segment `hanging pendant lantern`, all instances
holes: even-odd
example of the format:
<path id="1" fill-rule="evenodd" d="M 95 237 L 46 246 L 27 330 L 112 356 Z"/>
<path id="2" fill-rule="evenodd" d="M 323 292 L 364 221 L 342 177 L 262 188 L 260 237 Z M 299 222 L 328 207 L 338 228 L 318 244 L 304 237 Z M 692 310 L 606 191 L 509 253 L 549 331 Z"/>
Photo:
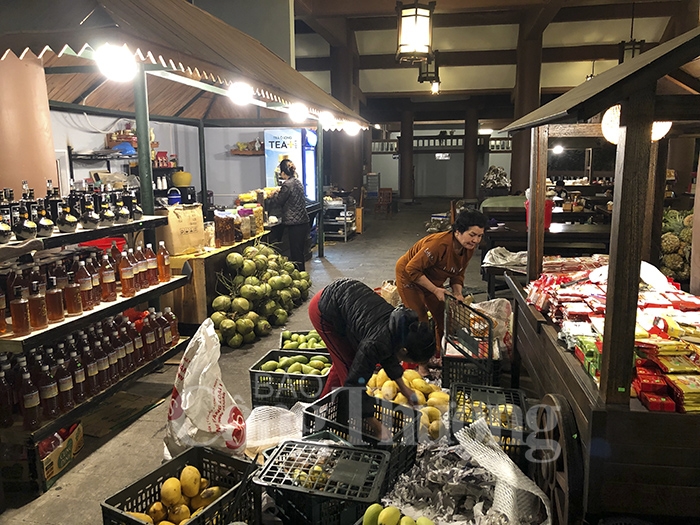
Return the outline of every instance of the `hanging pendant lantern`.
<path id="1" fill-rule="evenodd" d="M 401 2 L 397 2 L 396 9 L 398 17 L 398 42 L 396 56 L 397 62 L 404 62 L 413 63 L 426 61 L 432 57 L 432 16 L 436 3 L 422 4 L 415 2 L 406 6 Z"/>

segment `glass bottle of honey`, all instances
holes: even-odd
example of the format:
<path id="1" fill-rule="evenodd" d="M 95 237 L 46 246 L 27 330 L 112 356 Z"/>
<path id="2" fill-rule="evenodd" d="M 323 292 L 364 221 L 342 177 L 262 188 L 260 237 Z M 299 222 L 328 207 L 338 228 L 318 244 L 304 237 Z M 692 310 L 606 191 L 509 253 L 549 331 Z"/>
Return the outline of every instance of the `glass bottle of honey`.
<path id="1" fill-rule="evenodd" d="M 72 376 L 74 388 L 73 396 L 75 404 L 81 404 L 87 397 L 85 368 L 82 363 L 82 360 L 75 351 L 70 351 L 70 360 L 68 369 Z"/>
<path id="2" fill-rule="evenodd" d="M 158 268 L 157 257 L 156 253 L 152 250 L 152 244 L 148 243 L 146 246 L 145 256 L 147 261 L 147 276 L 149 285 L 152 286 L 159 284 L 158 273 Z"/>
<path id="3" fill-rule="evenodd" d="M 117 296 L 117 291 L 115 271 L 114 267 L 110 264 L 108 255 L 104 254 L 102 258 L 102 263 L 99 270 L 101 291 L 101 301 L 111 302 L 116 300 Z"/>
<path id="4" fill-rule="evenodd" d="M 64 298 L 63 291 L 57 285 L 57 280 L 55 276 L 50 276 L 48 280 L 46 296 L 46 303 L 48 322 L 53 323 L 62 321 L 65 319 L 64 310 Z"/>
<path id="5" fill-rule="evenodd" d="M 76 275 L 76 279 L 80 287 L 80 294 L 82 302 L 83 310 L 91 310 L 94 308 L 93 297 L 93 285 L 92 276 L 86 267 L 85 261 L 80 261 L 78 271 Z"/>
<path id="6" fill-rule="evenodd" d="M 55 376 L 58 386 L 58 401 L 61 412 L 65 413 L 74 408 L 75 402 L 73 392 L 74 388 L 73 377 L 71 373 L 66 366 L 63 358 L 57 358 L 57 370 Z"/>
<path id="7" fill-rule="evenodd" d="M 57 382 L 54 376 L 50 372 L 49 365 L 45 364 L 41 366 L 41 373 L 38 384 L 39 388 L 43 417 L 48 420 L 57 418 L 60 413 L 58 397 L 59 392 Z"/>
<path id="8" fill-rule="evenodd" d="M 141 276 L 141 266 L 135 256 L 132 248 L 129 248 L 127 252 L 127 257 L 129 261 L 132 266 L 134 275 L 134 283 L 135 291 L 139 291 L 142 289 L 141 284 L 142 277 Z"/>
<path id="9" fill-rule="evenodd" d="M 96 360 L 97 368 L 97 378 L 99 386 L 99 391 L 102 391 L 106 389 L 110 386 L 110 381 L 109 360 L 107 355 L 103 349 L 100 341 L 94 342 L 94 351 L 93 353 Z"/>
<path id="10" fill-rule="evenodd" d="M 13 334 L 16 336 L 21 336 L 28 335 L 32 330 L 30 322 L 29 300 L 22 297 L 22 287 L 18 285 L 13 289 L 14 298 L 10 303 L 10 309 L 12 321 Z"/>
<path id="11" fill-rule="evenodd" d="M 38 281 L 32 281 L 30 288 L 29 306 L 30 312 L 30 324 L 33 330 L 45 329 L 48 325 L 47 307 L 45 296 L 40 290 Z"/>
<path id="12" fill-rule="evenodd" d="M 160 282 L 168 282 L 171 278 L 170 256 L 164 241 L 160 241 L 157 255 L 158 277 Z"/>
<path id="13" fill-rule="evenodd" d="M 69 316 L 74 316 L 81 315 L 83 312 L 82 300 L 80 290 L 80 285 L 75 280 L 75 275 L 72 271 L 67 273 L 68 283 L 64 289 L 64 299 L 66 307 L 66 314 Z"/>
<path id="14" fill-rule="evenodd" d="M 99 305 L 102 300 L 101 296 L 100 275 L 99 271 L 100 265 L 99 261 L 96 258 L 96 254 L 92 253 L 90 257 L 86 260 L 86 268 L 92 279 L 92 295 L 91 293 L 93 307 Z"/>
<path id="15" fill-rule="evenodd" d="M 138 263 L 139 268 L 140 284 L 141 289 L 147 289 L 150 285 L 148 278 L 148 263 L 141 244 L 139 244 L 134 252 L 134 256 Z"/>
<path id="16" fill-rule="evenodd" d="M 134 282 L 134 269 L 127 256 L 127 252 L 122 252 L 119 264 L 119 270 L 121 286 L 121 295 L 126 298 L 135 296 L 136 289 Z"/>
<path id="17" fill-rule="evenodd" d="M 97 361 L 89 345 L 85 344 L 83 346 L 81 358 L 85 369 L 86 383 L 86 394 L 91 397 L 96 395 L 101 391 L 99 379 L 99 373 L 97 365 Z"/>

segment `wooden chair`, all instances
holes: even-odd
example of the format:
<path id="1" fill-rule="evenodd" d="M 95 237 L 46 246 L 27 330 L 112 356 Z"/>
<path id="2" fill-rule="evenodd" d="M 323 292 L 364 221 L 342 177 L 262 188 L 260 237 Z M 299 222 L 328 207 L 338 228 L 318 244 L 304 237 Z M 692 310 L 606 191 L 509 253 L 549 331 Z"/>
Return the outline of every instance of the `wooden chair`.
<path id="1" fill-rule="evenodd" d="M 382 213 L 391 214 L 392 201 L 392 197 L 393 193 L 392 188 L 379 188 L 378 193 L 378 198 L 374 209 L 375 213 Z"/>

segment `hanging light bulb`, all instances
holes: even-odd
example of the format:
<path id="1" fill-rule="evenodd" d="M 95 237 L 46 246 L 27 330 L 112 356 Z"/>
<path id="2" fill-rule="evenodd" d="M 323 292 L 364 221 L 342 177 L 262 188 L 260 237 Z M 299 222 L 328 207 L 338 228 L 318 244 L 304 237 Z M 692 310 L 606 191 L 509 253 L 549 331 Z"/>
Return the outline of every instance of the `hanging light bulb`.
<path id="1" fill-rule="evenodd" d="M 351 121 L 347 121 L 343 123 L 343 129 L 347 134 L 351 136 L 355 136 L 359 134 L 361 127 L 357 122 Z"/>
<path id="2" fill-rule="evenodd" d="M 337 124 L 336 119 L 331 112 L 327 111 L 322 111 L 319 115 L 318 119 L 324 129 L 331 130 L 336 128 Z"/>
<path id="3" fill-rule="evenodd" d="M 298 103 L 293 103 L 289 108 L 289 115 L 292 121 L 296 123 L 301 123 L 309 118 L 309 114 L 308 109 L 304 104 Z"/>
<path id="4" fill-rule="evenodd" d="M 97 49 L 94 54 L 95 61 L 101 73 L 110 80 L 118 82 L 127 82 L 133 80 L 137 72 L 138 68 L 134 55 L 129 50 L 126 46 L 119 46 L 108 44 L 104 44 Z"/>
<path id="5" fill-rule="evenodd" d="M 619 127 L 621 106 L 618 104 L 608 109 L 604 114 L 601 123 L 602 132 L 607 141 L 613 144 L 617 144 L 619 139 Z M 652 126 L 651 141 L 655 142 L 664 137 L 670 130 L 672 126 L 672 122 L 662 121 L 655 121 Z"/>
<path id="6" fill-rule="evenodd" d="M 250 104 L 254 99 L 254 89 L 248 83 L 238 81 L 240 82 L 235 82 L 228 88 L 228 97 L 237 105 L 244 106 Z"/>
<path id="7" fill-rule="evenodd" d="M 434 81 L 431 85 L 431 94 L 439 94 L 440 90 L 440 82 L 438 81 Z"/>

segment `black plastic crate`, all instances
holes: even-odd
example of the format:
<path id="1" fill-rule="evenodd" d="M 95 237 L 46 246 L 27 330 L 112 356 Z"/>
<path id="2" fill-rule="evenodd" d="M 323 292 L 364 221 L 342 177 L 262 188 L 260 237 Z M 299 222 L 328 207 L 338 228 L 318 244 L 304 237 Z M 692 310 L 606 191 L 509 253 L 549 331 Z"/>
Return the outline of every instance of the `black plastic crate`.
<path id="1" fill-rule="evenodd" d="M 351 444 L 345 440 L 333 433 L 328 431 L 324 431 L 313 434 L 301 437 L 303 441 L 332 441 L 335 443 L 346 446 L 351 446 Z M 262 451 L 263 458 L 266 462 L 272 456 L 277 448 L 277 446 L 268 448 Z"/>
<path id="2" fill-rule="evenodd" d="M 362 516 L 369 505 L 379 501 L 390 456 L 384 451 L 338 445 L 326 445 L 302 440 L 283 442 L 253 480 L 255 488 L 256 515 L 260 515 L 262 490 L 266 491 L 275 501 L 276 506 L 284 515 L 287 523 L 302 523 L 310 525 L 352 525 Z"/>
<path id="3" fill-rule="evenodd" d="M 454 383 L 466 383 L 471 384 L 494 385 L 498 384 L 500 377 L 500 363 L 493 357 L 493 322 L 489 317 L 451 296 L 445 295 L 445 345 L 442 350 L 442 388 L 449 388 Z M 448 345 L 457 350 L 461 355 L 446 355 Z"/>
<path id="4" fill-rule="evenodd" d="M 450 421 L 450 435 L 453 440 L 456 432 L 480 418 L 485 418 L 492 433 L 505 453 L 517 464 L 524 468 L 526 462 L 525 457 L 527 436 L 530 432 L 526 422 L 527 405 L 525 393 L 521 390 L 455 383 L 451 388 L 449 417 Z"/>
<path id="5" fill-rule="evenodd" d="M 316 349 L 308 351 L 294 350 L 272 350 L 249 369 L 251 392 L 251 399 L 253 407 L 270 405 L 275 406 L 280 405 L 290 409 L 296 402 L 312 403 L 321 397 L 328 375 L 292 374 L 262 371 L 260 367 L 266 362 L 272 360 L 278 361 L 283 357 L 290 357 L 298 355 L 302 355 L 308 358 L 319 355 L 325 356 L 330 362 L 330 354 L 326 351 L 320 351 Z"/>
<path id="6" fill-rule="evenodd" d="M 218 525 L 236 521 L 253 522 L 254 513 L 252 482 L 244 479 L 246 472 L 252 467 L 250 462 L 228 456 L 215 450 L 204 447 L 193 447 L 159 467 L 138 481 L 128 486 L 101 504 L 104 525 L 143 525 L 143 522 L 126 514 L 126 511 L 145 513 L 152 504 L 160 500 L 160 489 L 163 482 L 170 477 L 178 477 L 183 467 L 190 465 L 197 467 L 202 476 L 210 480 L 210 486 L 220 486 L 228 489 L 220 498 L 209 505 L 199 514 L 189 521 L 189 525 Z M 236 496 L 240 490 L 244 491 L 236 505 Z"/>
<path id="7" fill-rule="evenodd" d="M 372 435 L 371 430 L 363 420 L 361 413 L 363 387 L 353 388 L 344 387 L 335 390 L 314 403 L 304 410 L 303 425 L 303 434 L 307 435 L 322 431 L 330 431 L 356 446 L 368 446 L 390 451 L 391 458 L 385 482 L 384 491 L 403 473 L 411 469 L 415 462 L 421 413 L 412 408 L 374 397 L 374 414 L 392 434 L 392 442 L 380 441 Z"/>

